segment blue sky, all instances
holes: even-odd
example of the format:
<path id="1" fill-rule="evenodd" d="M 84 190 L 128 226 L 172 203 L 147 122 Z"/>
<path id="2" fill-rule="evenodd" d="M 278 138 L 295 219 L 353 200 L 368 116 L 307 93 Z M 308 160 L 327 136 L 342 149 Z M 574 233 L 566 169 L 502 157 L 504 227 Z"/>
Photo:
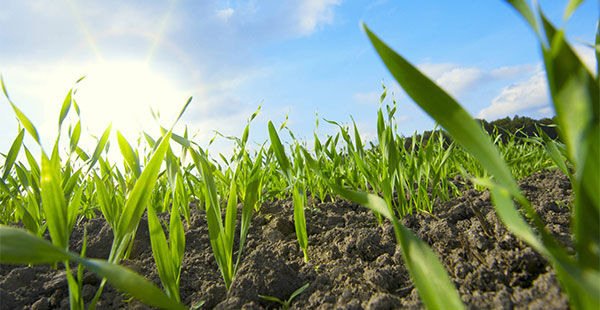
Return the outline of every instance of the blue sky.
<path id="1" fill-rule="evenodd" d="M 94 1 L 6 0 L 0 9 L 0 70 L 12 100 L 35 123 L 48 149 L 56 136 L 59 110 L 65 95 L 79 77 L 87 76 L 78 86 L 76 99 L 81 109 L 82 125 L 88 134 L 99 136 L 109 123 L 127 137 L 133 143 L 141 130 L 157 134 L 157 127 L 149 108 L 160 111 L 160 123 L 167 127 L 190 95 L 194 99 L 178 128 L 180 133 L 185 124 L 196 141 L 206 146 L 216 130 L 226 135 L 240 136 L 249 116 L 261 105 L 261 111 L 251 128 L 251 140 L 259 144 L 267 139 L 267 121 L 280 124 L 289 116 L 288 125 L 298 138 L 311 142 L 316 116 L 345 123 L 353 116 L 364 139 L 374 139 L 376 131 L 376 114 L 383 83 L 388 89 L 388 104 L 394 97 L 399 105 L 397 116 L 399 132 L 404 135 L 432 128 L 434 122 L 404 95 L 378 58 L 359 25 L 362 20 L 387 43 L 455 96 L 473 116 L 490 120 L 507 116 L 524 115 L 536 118 L 553 116 L 538 45 L 532 32 L 518 15 L 503 1 L 384 1 L 301 0 L 287 1 Z M 567 34 L 582 59 L 594 69 L 593 50 L 580 42 L 593 43 L 599 9 L 597 1 L 586 1 L 566 24 Z M 0 152 L 6 153 L 18 132 L 18 125 L 6 98 L 0 99 Z M 561 26 L 565 1 L 538 1 L 553 22 Z M 222 139 L 215 143 L 213 153 L 225 151 L 232 146 Z M 336 128 L 321 121 L 318 133 L 333 134 Z M 83 145 L 94 145 L 90 137 Z"/>

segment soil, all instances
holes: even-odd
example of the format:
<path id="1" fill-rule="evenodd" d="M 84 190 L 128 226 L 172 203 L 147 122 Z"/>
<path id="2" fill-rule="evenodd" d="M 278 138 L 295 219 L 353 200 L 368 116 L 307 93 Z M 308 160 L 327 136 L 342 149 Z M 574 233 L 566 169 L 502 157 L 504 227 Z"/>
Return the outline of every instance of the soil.
<path id="1" fill-rule="evenodd" d="M 309 288 L 292 300 L 291 309 L 419 309 L 424 307 L 402 261 L 400 248 L 396 244 L 392 226 L 388 223 L 380 226 L 371 212 L 366 208 L 344 200 L 329 202 L 315 201 L 316 210 L 306 212 L 310 262 L 305 263 L 295 235 L 292 200 L 278 200 L 263 204 L 259 213 L 254 215 L 237 275 L 227 293 L 211 250 L 204 212 L 192 207 L 192 219 L 186 229 L 186 248 L 181 275 L 180 292 L 182 302 L 189 306 L 204 300 L 203 309 L 275 309 L 281 305 L 259 298 L 258 294 L 274 296 L 284 301 L 297 289 L 310 282 Z M 444 265 L 468 308 L 521 309 L 568 309 L 568 300 L 548 262 L 537 253 L 506 230 L 497 217 L 487 191 L 466 190 L 462 196 L 435 204 L 433 212 L 405 216 L 401 222 L 430 245 Z M 69 304 L 67 283 L 63 268 L 52 269 L 49 265 L 28 266 L 0 264 L 0 309 L 67 309 Z M 572 252 L 573 245 L 569 227 L 570 212 L 568 206 L 573 199 L 571 186 L 567 177 L 558 171 L 541 171 L 519 182 L 521 188 L 552 234 Z M 80 251 L 83 227 L 87 226 L 88 238 L 87 257 L 107 258 L 112 240 L 112 230 L 100 216 L 76 227 L 71 238 L 71 250 Z M 161 287 L 151 250 L 145 216 L 140 223 L 130 258 L 121 262 Z M 149 307 L 118 292 L 107 284 L 96 309 L 145 309 Z M 100 282 L 94 274 L 86 272 L 84 277 L 83 297 L 87 304 L 92 298 Z M 312 206 L 311 197 L 307 205 Z"/>

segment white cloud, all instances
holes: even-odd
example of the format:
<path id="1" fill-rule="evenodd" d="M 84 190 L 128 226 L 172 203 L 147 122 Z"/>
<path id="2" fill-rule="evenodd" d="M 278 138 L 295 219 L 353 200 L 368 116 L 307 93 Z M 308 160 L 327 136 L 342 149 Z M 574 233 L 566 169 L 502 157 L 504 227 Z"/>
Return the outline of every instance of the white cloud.
<path id="1" fill-rule="evenodd" d="M 421 69 L 425 74 L 431 78 L 436 79 L 443 75 L 447 72 L 453 70 L 453 69 L 458 67 L 458 65 L 450 63 L 423 63 L 418 65 L 419 69 Z"/>
<path id="2" fill-rule="evenodd" d="M 225 21 L 227 21 L 234 13 L 235 12 L 233 8 L 228 8 L 224 9 L 221 9 L 216 11 L 216 13 L 217 17 Z"/>
<path id="3" fill-rule="evenodd" d="M 484 79 L 486 74 L 480 69 L 473 67 L 460 66 L 455 64 L 445 63 L 425 63 L 418 66 L 423 72 L 445 90 L 456 98 L 462 95 L 467 91 L 474 88 L 472 87 Z"/>
<path id="4" fill-rule="evenodd" d="M 541 65 L 523 64 L 524 65 L 506 66 L 495 69 L 490 72 L 490 75 L 496 78 L 501 79 L 509 79 L 516 78 L 525 74 L 530 74 L 534 72 L 538 71 Z"/>
<path id="5" fill-rule="evenodd" d="M 470 89 L 484 78 L 484 73 L 480 70 L 476 68 L 462 68 L 458 67 L 460 68 L 455 68 L 443 74 L 443 75 L 436 79 L 437 83 L 449 92 L 455 96 L 460 96 L 466 91 Z"/>
<path id="6" fill-rule="evenodd" d="M 503 89 L 501 93 L 493 99 L 491 105 L 483 109 L 478 113 L 477 117 L 488 120 L 492 120 L 514 114 L 535 111 L 544 114 L 548 114 L 548 110 L 550 102 L 546 77 L 544 71 L 540 70 L 534 75 L 524 82 L 517 83 Z"/>
<path id="7" fill-rule="evenodd" d="M 297 9 L 298 15 L 298 23 L 297 25 L 299 34 L 304 35 L 308 35 L 314 32 L 319 25 L 333 23 L 334 15 L 334 10 L 333 6 L 338 6 L 342 2 L 339 0 L 302 0 L 304 1 L 299 1 Z"/>
<path id="8" fill-rule="evenodd" d="M 423 72 L 454 97 L 460 97 L 472 90 L 476 90 L 480 85 L 494 81 L 501 80 L 515 79 L 519 77 L 536 71 L 536 66 L 528 64 L 502 67 L 497 69 L 487 70 L 471 66 L 465 66 L 449 63 L 423 63 L 418 66 Z"/>
<path id="9" fill-rule="evenodd" d="M 261 44 L 266 41 L 284 39 L 284 38 L 310 35 L 325 25 L 333 23 L 335 19 L 335 7 L 341 4 L 342 0 L 296 0 L 292 1 L 280 1 L 268 2 L 257 1 L 239 2 L 227 9 L 218 11 L 217 17 L 222 21 L 227 16 L 228 28 L 221 35 L 231 36 L 231 40 L 239 42 L 253 38 L 249 43 Z"/>
<path id="10" fill-rule="evenodd" d="M 521 113 L 522 114 L 530 113 L 537 117 L 551 117 L 554 112 L 551 103 L 547 81 L 546 74 L 541 64 L 535 66 L 529 65 L 501 68 L 491 72 L 493 75 L 505 77 L 519 76 L 524 73 L 528 73 L 535 67 L 535 73 L 527 80 L 517 83 L 503 89 L 501 93 L 493 99 L 491 105 L 479 111 L 477 117 L 488 120 L 492 120 Z M 587 46 L 580 44 L 573 45 L 574 49 L 584 64 L 588 67 L 590 71 L 595 73 L 596 69 L 596 62 L 594 50 Z"/>

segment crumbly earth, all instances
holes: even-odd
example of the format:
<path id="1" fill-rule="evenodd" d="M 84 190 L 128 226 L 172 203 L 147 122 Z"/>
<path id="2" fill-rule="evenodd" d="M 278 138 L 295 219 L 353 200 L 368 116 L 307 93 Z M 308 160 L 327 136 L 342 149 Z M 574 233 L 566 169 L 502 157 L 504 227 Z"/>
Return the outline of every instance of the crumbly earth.
<path id="1" fill-rule="evenodd" d="M 259 298 L 258 294 L 273 296 L 285 300 L 297 289 L 309 282 L 309 287 L 292 301 L 291 309 L 419 309 L 424 307 L 403 263 L 400 249 L 396 244 L 392 226 L 388 222 L 381 227 L 368 209 L 347 201 L 323 202 L 315 201 L 316 209 L 306 211 L 310 261 L 305 264 L 295 236 L 292 200 L 281 200 L 263 204 L 260 213 L 254 215 L 237 275 L 228 293 L 211 250 L 204 212 L 192 207 L 192 218 L 186 229 L 186 248 L 180 282 L 182 302 L 190 306 L 204 300 L 203 309 L 277 309 L 279 304 Z M 487 191 L 466 190 L 463 195 L 445 202 L 436 203 L 432 212 L 406 216 L 401 222 L 431 246 L 443 263 L 468 308 L 519 309 L 568 309 L 568 300 L 548 262 L 537 253 L 506 230 L 499 220 L 493 208 Z M 54 269 L 46 265 L 0 265 L 0 309 L 67 309 L 69 304 L 67 283 L 63 268 Z M 541 171 L 519 182 L 521 188 L 552 234 L 571 251 L 573 246 L 569 229 L 569 205 L 572 199 L 572 190 L 568 178 L 558 171 Z M 87 257 L 107 258 L 112 240 L 112 231 L 102 218 L 98 217 L 81 224 L 73 231 L 71 249 L 76 252 L 81 249 L 83 226 L 87 227 L 88 238 Z M 147 223 L 144 217 L 140 223 L 130 258 L 121 263 L 143 275 L 160 287 L 160 283 L 151 252 Z M 128 297 L 107 285 L 96 309 L 147 309 L 145 305 Z M 93 273 L 84 274 L 83 298 L 87 303 L 93 298 L 100 281 Z"/>

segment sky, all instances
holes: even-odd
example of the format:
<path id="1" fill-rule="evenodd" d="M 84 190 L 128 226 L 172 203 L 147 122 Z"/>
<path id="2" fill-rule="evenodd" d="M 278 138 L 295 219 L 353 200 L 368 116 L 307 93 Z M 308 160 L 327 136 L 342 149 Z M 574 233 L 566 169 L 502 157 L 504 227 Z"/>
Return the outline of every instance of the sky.
<path id="1" fill-rule="evenodd" d="M 117 150 L 115 132 L 120 131 L 134 146 L 142 131 L 158 136 L 159 125 L 169 128 L 189 96 L 194 98 L 175 130 L 181 134 L 187 128 L 194 141 L 205 147 L 218 131 L 226 136 L 241 136 L 251 114 L 261 107 L 259 114 L 251 124 L 250 139 L 254 145 L 268 140 L 267 123 L 270 119 L 276 126 L 285 121 L 296 137 L 311 143 L 316 120 L 320 119 L 317 131 L 320 136 L 337 133 L 337 128 L 323 121 L 327 119 L 349 124 L 354 119 L 364 140 L 376 139 L 376 116 L 383 84 L 389 90 L 385 104 L 398 103 L 398 133 L 409 137 L 415 131 L 431 130 L 435 123 L 405 95 L 379 59 L 360 26 L 362 21 L 392 48 L 419 68 L 456 98 L 472 116 L 489 120 L 517 115 L 538 118 L 553 116 L 539 45 L 532 31 L 509 5 L 499 0 L 473 1 L 390 1 L 309 0 L 185 1 L 4 0 L 0 10 L 0 71 L 11 100 L 37 127 L 45 149 L 50 149 L 57 136 L 59 111 L 66 94 L 74 86 L 83 130 L 81 146 L 91 154 L 96 138 L 112 123 L 111 139 Z M 561 17 L 567 1 L 539 0 L 540 6 L 556 25 L 566 27 L 567 36 L 584 62 L 594 71 L 595 61 L 593 50 L 585 46 L 594 42 L 599 10 L 598 1 L 585 1 L 565 25 Z M 3 95 L 0 99 L 0 153 L 5 154 L 18 133 L 19 125 L 8 101 Z M 210 153 L 227 152 L 232 146 L 228 139 L 216 138 Z M 63 128 L 76 123 L 76 116 L 72 111 Z M 31 150 L 36 147 L 28 137 L 25 142 Z M 159 113 L 156 121 L 150 110 Z"/>

